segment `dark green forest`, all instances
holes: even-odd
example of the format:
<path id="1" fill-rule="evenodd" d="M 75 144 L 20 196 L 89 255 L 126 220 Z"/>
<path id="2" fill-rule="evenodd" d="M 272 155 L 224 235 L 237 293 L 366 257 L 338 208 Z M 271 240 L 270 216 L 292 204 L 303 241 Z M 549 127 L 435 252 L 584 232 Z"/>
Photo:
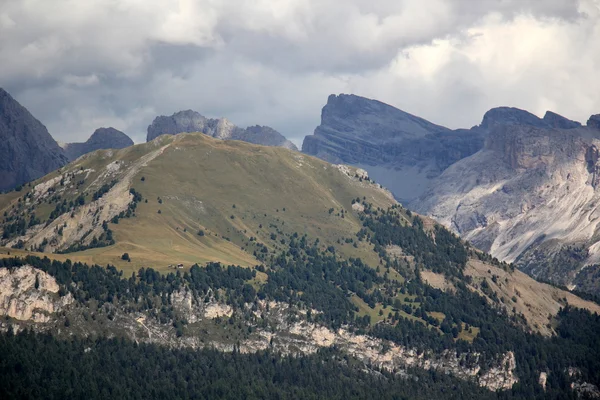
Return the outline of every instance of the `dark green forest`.
<path id="1" fill-rule="evenodd" d="M 110 339 L 59 341 L 50 336 L 26 332 L 15 335 L 0 335 L 0 390 L 3 399 L 32 398 L 59 399 L 192 399 L 368 399 L 426 399 L 437 398 L 460 399 L 490 399 L 495 397 L 492 393 L 468 383 L 438 372 L 410 371 L 410 377 L 406 378 L 375 370 L 367 371 L 354 361 L 333 349 L 326 349 L 313 356 L 303 357 L 284 357 L 271 352 L 262 352 L 254 354 L 224 353 L 213 350 L 174 350 L 154 345 L 138 345 L 126 340 Z"/>
<path id="2" fill-rule="evenodd" d="M 152 345 L 138 345 L 124 339 L 109 340 L 102 338 L 62 340 L 44 335 L 28 333 L 2 335 L 0 353 L 0 391 L 10 398 L 64 398 L 63 393 L 70 397 L 165 398 L 554 398 L 575 398 L 567 372 L 570 367 L 578 368 L 578 379 L 600 386 L 600 316 L 566 306 L 560 311 L 556 323 L 556 336 L 549 338 L 525 331 L 519 316 L 509 315 L 466 287 L 463 271 L 469 257 L 478 257 L 508 270 L 513 267 L 474 250 L 442 227 L 432 227 L 434 235 L 427 232 L 421 219 L 398 207 L 376 211 L 366 204 L 362 227 L 355 240 L 372 242 L 382 261 L 377 270 L 357 259 L 344 259 L 338 256 L 334 247 L 323 247 L 319 242 L 295 233 L 289 235 L 285 252 L 263 254 L 263 264 L 253 269 L 210 263 L 204 266 L 195 265 L 188 271 L 162 274 L 147 267 L 128 277 L 112 266 L 103 267 L 31 257 L 0 259 L 0 267 L 12 268 L 28 264 L 47 272 L 56 278 L 64 295 L 68 290 L 80 305 L 101 307 L 107 302 L 127 312 L 144 312 L 161 323 L 176 325 L 178 336 L 186 334 L 185 321 L 180 319 L 171 303 L 170 294 L 185 287 L 200 299 L 214 294 L 249 318 L 244 306 L 266 298 L 320 311 L 306 319 L 335 329 L 346 325 L 349 330 L 388 340 L 420 351 L 453 349 L 461 353 L 480 353 L 479 363 L 485 368 L 506 351 L 514 351 L 519 382 L 510 390 L 496 394 L 436 372 L 411 371 L 408 378 L 369 368 L 331 348 L 309 357 L 285 357 L 269 351 L 252 355 L 225 354 L 209 350 L 174 350 Z M 418 270 L 426 267 L 453 279 L 456 292 L 443 292 L 423 283 Z M 379 324 L 371 324 L 368 316 L 361 316 L 350 296 L 356 296 L 372 307 L 379 303 L 393 313 Z M 402 260 L 389 258 L 385 251 L 387 245 L 398 245 L 415 260 L 412 266 Z M 463 326 L 477 326 L 479 330 L 472 343 L 456 339 Z M 257 290 L 251 283 L 258 270 L 267 274 L 267 280 Z M 546 391 L 537 383 L 541 371 L 549 372 Z M 389 278 L 392 269 L 407 279 L 402 281 Z M 431 312 L 444 313 L 443 322 L 431 317 Z M 400 303 L 397 296 L 410 296 L 410 302 Z M 402 317 L 400 311 L 416 318 Z"/>

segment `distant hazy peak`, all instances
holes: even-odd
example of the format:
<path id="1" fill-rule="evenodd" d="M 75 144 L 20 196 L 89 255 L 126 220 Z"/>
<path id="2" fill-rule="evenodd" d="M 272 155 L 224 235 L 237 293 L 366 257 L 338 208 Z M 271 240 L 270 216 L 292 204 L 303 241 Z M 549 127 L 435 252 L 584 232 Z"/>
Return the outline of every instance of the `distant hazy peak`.
<path id="1" fill-rule="evenodd" d="M 581 127 L 581 123 L 571 120 L 551 111 L 547 111 L 544 116 L 543 120 L 552 127 L 562 129 L 571 129 Z"/>
<path id="2" fill-rule="evenodd" d="M 127 146 L 133 145 L 134 143 L 132 139 L 124 133 L 112 127 L 106 128 L 102 127 L 95 130 L 94 132 L 86 142 L 87 143 L 95 143 L 102 142 L 108 140 L 112 141 L 112 143 L 118 143 Z"/>
<path id="3" fill-rule="evenodd" d="M 448 129 L 379 101 L 351 94 L 333 94 L 328 97 L 327 104 L 323 107 L 321 115 L 321 126 L 332 125 L 342 128 L 340 130 L 359 137 L 388 139 L 392 137 L 401 137 L 401 138 L 422 136 L 434 132 L 444 131 Z"/>
<path id="4" fill-rule="evenodd" d="M 480 128 L 490 129 L 498 125 L 528 125 L 538 127 L 550 127 L 550 124 L 546 121 L 527 111 L 512 107 L 497 107 L 491 109 L 485 113 Z"/>
<path id="5" fill-rule="evenodd" d="M 67 143 L 62 146 L 66 155 L 69 159 L 71 161 L 76 159 L 82 155 L 101 149 L 119 149 L 131 146 L 135 143 L 124 133 L 112 127 L 106 128 L 97 128 L 86 142 L 80 143 Z"/>
<path id="6" fill-rule="evenodd" d="M 147 141 L 150 141 L 163 134 L 172 134 L 196 132 L 201 132 L 205 134 L 219 139 L 228 140 L 240 140 L 260 145 L 286 147 L 293 150 L 297 150 L 296 146 L 275 130 L 269 127 L 256 125 L 248 128 L 240 128 L 225 118 L 208 118 L 193 110 L 185 110 L 174 113 L 170 116 L 157 116 L 148 128 Z"/>

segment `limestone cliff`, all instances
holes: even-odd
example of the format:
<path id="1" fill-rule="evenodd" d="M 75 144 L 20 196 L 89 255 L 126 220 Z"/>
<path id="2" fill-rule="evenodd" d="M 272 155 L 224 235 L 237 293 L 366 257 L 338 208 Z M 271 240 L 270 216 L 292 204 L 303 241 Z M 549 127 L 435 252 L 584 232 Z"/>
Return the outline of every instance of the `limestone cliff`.
<path id="1" fill-rule="evenodd" d="M 415 209 L 437 219 L 477 246 L 504 261 L 515 262 L 520 268 L 538 278 L 551 280 L 560 284 L 589 289 L 577 282 L 577 277 L 584 268 L 587 274 L 598 269 L 594 265 L 600 263 L 599 228 L 600 216 L 599 165 L 600 131 L 590 122 L 587 127 L 578 127 L 554 116 L 552 127 L 529 124 L 499 125 L 491 130 L 483 149 L 449 167 L 419 200 L 413 203 Z"/>
<path id="2" fill-rule="evenodd" d="M 29 266 L 23 266 L 16 269 L 0 268 L 0 315 L 23 321 L 31 321 L 41 323 L 50 321 L 51 315 L 74 301 L 70 294 L 60 297 L 59 292 L 59 286 L 54 278 L 45 272 Z"/>

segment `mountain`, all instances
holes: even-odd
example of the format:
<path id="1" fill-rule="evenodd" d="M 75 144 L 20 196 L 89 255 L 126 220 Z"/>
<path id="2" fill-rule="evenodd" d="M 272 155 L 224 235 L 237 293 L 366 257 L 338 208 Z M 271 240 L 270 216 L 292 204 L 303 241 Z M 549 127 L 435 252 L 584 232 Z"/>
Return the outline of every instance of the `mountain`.
<path id="1" fill-rule="evenodd" d="M 0 88 L 0 191 L 7 190 L 42 176 L 66 164 L 67 160 L 59 146 L 51 136 L 44 125 L 34 117 L 7 92 Z"/>
<path id="2" fill-rule="evenodd" d="M 176 134 L 184 132 L 201 132 L 205 134 L 219 139 L 228 140 L 239 140 L 251 143 L 269 146 L 277 146 L 287 148 L 293 150 L 297 150 L 295 145 L 278 132 L 269 127 L 256 125 L 244 129 L 236 126 L 225 118 L 213 119 L 207 118 L 196 112 L 191 110 L 176 112 L 170 116 L 158 116 L 148 128 L 147 141 L 150 141 L 163 134 Z"/>
<path id="3" fill-rule="evenodd" d="M 598 157 L 600 145 L 600 130 L 592 118 L 586 127 L 549 111 L 542 120 L 532 119 L 505 124 L 499 123 L 493 126 L 483 149 L 451 166 L 433 182 L 428 191 L 412 204 L 415 209 L 438 220 L 478 247 L 489 252 L 503 261 L 514 262 L 519 268 L 537 278 L 596 293 L 600 292 L 600 255 L 597 244 L 600 233 L 598 223 L 600 215 L 598 209 L 600 198 Z"/>
<path id="4" fill-rule="evenodd" d="M 268 392 L 287 397 L 319 397 L 332 392 L 364 397 L 449 398 L 569 398 L 598 391 L 600 363 L 597 333 L 600 328 L 600 305 L 557 287 L 542 283 L 473 247 L 432 220 L 405 209 L 362 169 L 330 163 L 286 149 L 220 140 L 198 133 L 161 136 L 153 141 L 117 150 L 98 150 L 38 180 L 21 191 L 0 195 L 1 230 L 0 270 L 0 333 L 0 390 L 10 395 L 48 387 L 45 395 L 85 392 L 89 398 L 105 397 L 96 384 L 121 397 L 141 396 L 182 397 L 265 397 Z M 99 383 L 97 370 L 107 369 Z"/>
<path id="5" fill-rule="evenodd" d="M 302 147 L 303 152 L 331 162 L 351 164 L 366 169 L 373 179 L 388 187 L 400 201 L 412 201 L 428 188 L 429 182 L 450 165 L 459 160 L 478 151 L 483 145 L 483 141 L 486 133 L 485 129 L 453 130 L 437 125 L 378 101 L 354 95 L 339 94 L 329 96 L 327 103 L 323 108 L 321 116 L 321 123 L 315 130 L 314 134 L 305 138 Z"/>
<path id="6" fill-rule="evenodd" d="M 600 256 L 596 244 L 600 234 L 597 228 L 596 196 L 600 121 L 598 115 L 590 117 L 586 127 L 549 110 L 542 119 L 527 111 L 512 107 L 496 107 L 486 112 L 480 124 L 470 129 L 448 130 L 380 102 L 352 95 L 331 95 L 322 111 L 321 122 L 312 136 L 306 136 L 302 151 L 330 161 L 347 163 L 367 170 L 370 176 L 390 189 L 398 199 L 411 208 L 437 220 L 477 246 L 503 261 L 514 262 L 519 268 L 537 278 L 595 293 L 600 291 Z"/>
<path id="7" fill-rule="evenodd" d="M 72 161 L 84 154 L 86 154 L 99 149 L 119 149 L 131 146 L 135 143 L 124 133 L 116 129 L 111 127 L 107 128 L 97 128 L 86 142 L 80 143 L 68 143 L 63 146 L 63 150 L 70 161 Z"/>
<path id="8" fill-rule="evenodd" d="M 358 230 L 360 223 L 355 217 L 341 218 L 337 213 L 351 208 L 350 199 L 367 196 L 377 206 L 387 207 L 395 202 L 390 193 L 355 175 L 366 176 L 364 171 L 346 167 L 336 167 L 314 158 L 281 148 L 251 145 L 243 142 L 215 140 L 208 135 L 197 134 L 167 135 L 151 142 L 115 151 L 102 150 L 78 159 L 67 167 L 32 183 L 32 188 L 20 194 L 23 201 L 3 204 L 0 198 L 0 212 L 7 211 L 7 216 L 0 226 L 5 230 L 0 244 L 50 252 L 62 252 L 94 247 L 81 253 L 84 261 L 136 268 L 147 266 L 161 269 L 171 264 L 212 261 L 249 265 L 255 263 L 256 242 L 247 243 L 250 235 L 277 249 L 278 242 L 270 239 L 271 225 L 276 225 L 279 231 L 291 229 L 322 237 L 324 243 L 335 244 L 347 231 Z M 130 263 L 118 259 L 125 251 L 133 256 Z M 137 199 L 131 188 L 142 193 L 144 202 Z M 114 246 L 98 247 L 114 240 Z M 135 212 L 136 218 L 122 218 Z M 102 225 L 113 220 L 119 224 Z M 196 235 L 201 229 L 207 236 Z M 327 214 L 332 207 L 336 214 Z M 285 216 L 285 227 L 280 226 Z"/>

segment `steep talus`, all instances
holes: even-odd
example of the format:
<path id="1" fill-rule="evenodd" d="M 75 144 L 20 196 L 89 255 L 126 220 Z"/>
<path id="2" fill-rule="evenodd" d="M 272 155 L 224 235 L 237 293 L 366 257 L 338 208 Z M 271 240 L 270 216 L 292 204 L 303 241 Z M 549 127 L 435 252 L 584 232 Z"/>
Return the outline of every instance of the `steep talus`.
<path id="1" fill-rule="evenodd" d="M 40 177 L 66 164 L 67 160 L 62 150 L 48 132 L 45 126 L 32 115 L 5 91 L 0 88 L 0 191 L 7 190 Z"/>
<path id="2" fill-rule="evenodd" d="M 297 150 L 296 146 L 277 131 L 269 127 L 256 125 L 246 128 L 240 128 L 224 118 L 213 119 L 207 118 L 196 112 L 191 110 L 176 112 L 170 116 L 158 116 L 148 128 L 147 141 L 150 141 L 163 134 L 174 134 L 183 133 L 200 132 L 213 137 L 224 140 L 239 140 L 262 145 L 284 147 L 293 150 Z"/>
<path id="3" fill-rule="evenodd" d="M 105 149 L 119 149 L 131 146 L 135 143 L 124 133 L 116 129 L 111 127 L 107 128 L 100 128 L 95 131 L 86 142 L 80 143 L 68 143 L 63 145 L 63 149 L 70 162 L 83 155 L 96 150 Z"/>

